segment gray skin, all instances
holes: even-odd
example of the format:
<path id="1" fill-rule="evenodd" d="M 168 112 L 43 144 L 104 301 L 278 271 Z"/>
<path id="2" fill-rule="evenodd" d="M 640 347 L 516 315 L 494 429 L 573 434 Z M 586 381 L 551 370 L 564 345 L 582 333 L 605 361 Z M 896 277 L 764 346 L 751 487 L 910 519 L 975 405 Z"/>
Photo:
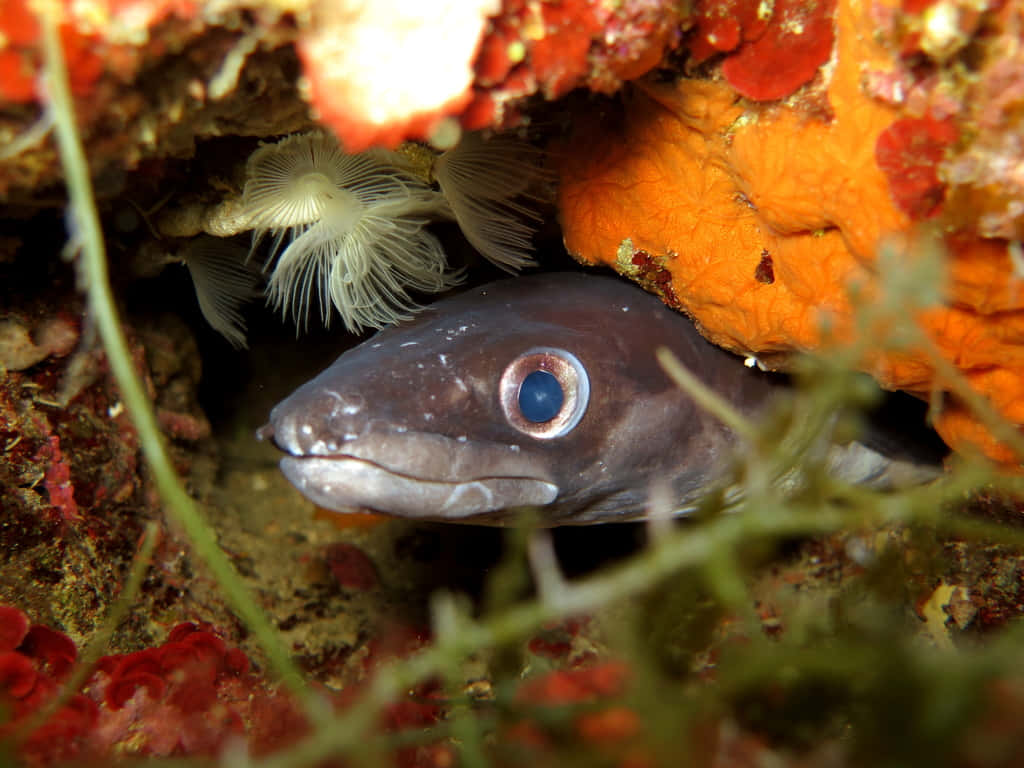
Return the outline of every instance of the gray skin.
<path id="1" fill-rule="evenodd" d="M 670 380 L 655 360 L 654 350 L 663 345 L 707 385 L 745 414 L 759 411 L 777 386 L 774 377 L 745 367 L 741 359 L 707 343 L 688 320 L 638 288 L 615 278 L 559 273 L 503 280 L 436 303 L 409 322 L 384 330 L 344 354 L 336 362 L 275 407 L 260 433 L 288 454 L 280 463 L 285 476 L 305 495 L 322 507 L 342 512 L 372 511 L 425 520 L 489 524 L 509 523 L 516 507 L 539 507 L 542 525 L 560 525 L 618 521 L 640 517 L 653 486 L 669 489 L 683 509 L 724 472 L 734 439 L 730 430 L 700 408 Z M 541 439 L 520 432 L 508 422 L 499 400 L 498 383 L 507 364 L 536 346 L 569 350 L 585 366 L 590 384 L 589 404 L 577 425 L 561 438 Z"/>

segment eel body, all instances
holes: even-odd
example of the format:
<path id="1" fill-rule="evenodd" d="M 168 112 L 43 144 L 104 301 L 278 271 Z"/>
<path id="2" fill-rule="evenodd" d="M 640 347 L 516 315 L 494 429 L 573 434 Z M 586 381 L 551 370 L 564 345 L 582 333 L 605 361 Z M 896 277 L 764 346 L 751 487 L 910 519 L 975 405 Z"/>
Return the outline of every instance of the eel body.
<path id="1" fill-rule="evenodd" d="M 317 505 L 340 512 L 373 511 L 417 519 L 492 524 L 507 522 L 518 507 L 539 507 L 545 525 L 581 524 L 633 519 L 642 516 L 653 486 L 669 490 L 679 511 L 687 508 L 723 473 L 734 442 L 733 433 L 676 387 L 656 361 L 654 351 L 663 345 L 708 386 L 748 416 L 763 408 L 779 385 L 776 377 L 746 367 L 741 359 L 706 342 L 686 317 L 665 307 L 659 299 L 622 280 L 580 274 L 558 273 L 498 281 L 434 304 L 411 321 L 382 331 L 342 355 L 336 362 L 276 406 L 261 433 L 287 454 L 279 465 L 289 480 Z"/>

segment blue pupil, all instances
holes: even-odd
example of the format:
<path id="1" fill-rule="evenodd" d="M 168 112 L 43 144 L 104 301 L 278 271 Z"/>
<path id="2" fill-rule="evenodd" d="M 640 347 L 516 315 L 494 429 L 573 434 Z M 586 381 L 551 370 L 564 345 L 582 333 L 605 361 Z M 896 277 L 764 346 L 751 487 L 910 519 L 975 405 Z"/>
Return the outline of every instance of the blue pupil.
<path id="1" fill-rule="evenodd" d="M 564 393 L 560 384 L 555 376 L 545 370 L 537 370 L 526 376 L 521 383 L 518 395 L 518 404 L 522 416 L 529 421 L 535 423 L 542 423 L 550 421 L 558 415 L 564 402 Z"/>

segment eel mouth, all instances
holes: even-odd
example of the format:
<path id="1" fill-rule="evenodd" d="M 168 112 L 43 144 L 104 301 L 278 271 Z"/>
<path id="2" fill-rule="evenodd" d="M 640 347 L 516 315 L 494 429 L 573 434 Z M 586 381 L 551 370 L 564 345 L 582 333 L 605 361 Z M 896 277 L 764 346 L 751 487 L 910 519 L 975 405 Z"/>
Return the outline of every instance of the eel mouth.
<path id="1" fill-rule="evenodd" d="M 290 482 L 318 506 L 345 513 L 355 506 L 409 518 L 447 520 L 467 518 L 495 512 L 512 507 L 548 505 L 558 496 L 558 487 L 550 482 L 528 477 L 485 477 L 462 481 L 450 481 L 419 478 L 394 471 L 368 460 L 342 455 L 328 456 L 288 456 L 280 460 L 281 470 Z"/>
<path id="2" fill-rule="evenodd" d="M 319 506 L 338 512 L 351 512 L 355 508 L 422 520 L 455 520 L 478 517 L 517 507 L 549 505 L 556 500 L 560 489 L 540 463 L 517 446 L 449 438 L 438 434 L 391 429 L 381 426 L 336 442 L 311 436 L 306 440 L 292 425 L 279 423 L 273 419 L 256 433 L 259 440 L 270 440 L 287 455 L 279 463 L 286 478 L 304 495 Z"/>

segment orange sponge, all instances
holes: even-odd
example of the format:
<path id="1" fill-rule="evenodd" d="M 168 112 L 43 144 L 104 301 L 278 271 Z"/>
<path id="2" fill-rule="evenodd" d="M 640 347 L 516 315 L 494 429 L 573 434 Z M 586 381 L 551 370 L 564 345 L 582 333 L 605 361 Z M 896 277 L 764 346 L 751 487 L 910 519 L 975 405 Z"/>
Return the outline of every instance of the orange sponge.
<path id="1" fill-rule="evenodd" d="M 864 72 L 890 66 L 893 54 L 873 34 L 873 21 L 859 0 L 839 0 L 836 8 L 834 66 L 824 87 L 806 87 L 786 103 L 758 104 L 743 100 L 728 82 L 686 79 L 674 84 L 643 83 L 628 97 L 624 124 L 610 130 L 608 120 L 583 119 L 559 158 L 561 219 L 567 248 L 582 262 L 608 264 L 633 277 L 694 318 L 703 333 L 715 343 L 781 368 L 788 353 L 819 346 L 825 316 L 839 339 L 852 333 L 849 288 L 856 282 L 869 297 L 877 285 L 876 260 L 880 245 L 895 234 L 912 241 L 924 219 L 941 214 L 945 189 L 936 168 L 957 137 L 950 122 L 902 114 L 900 105 L 874 98 L 864 90 Z M 1013 274 L 1010 243 L 961 232 L 947 235 L 950 279 L 943 307 L 919 313 L 918 322 L 943 355 L 1011 422 L 1024 425 L 1024 288 Z M 878 353 L 862 363 L 885 387 L 906 389 L 922 395 L 948 390 L 923 349 L 897 354 Z M 1003 462 L 1023 462 L 984 430 L 961 402 L 950 396 L 937 417 L 937 430 L 954 447 L 970 442 Z"/>

